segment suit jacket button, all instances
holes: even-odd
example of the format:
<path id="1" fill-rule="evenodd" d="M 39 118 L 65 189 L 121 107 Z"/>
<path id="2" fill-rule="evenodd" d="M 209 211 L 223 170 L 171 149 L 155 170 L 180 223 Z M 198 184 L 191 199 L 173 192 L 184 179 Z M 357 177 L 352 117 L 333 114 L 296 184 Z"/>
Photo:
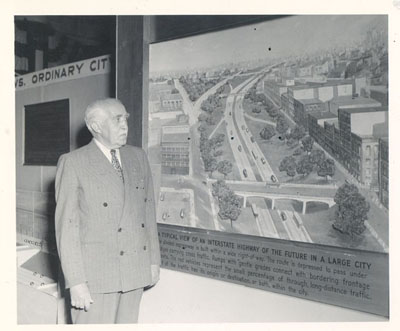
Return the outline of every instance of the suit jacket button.
<path id="1" fill-rule="evenodd" d="M 143 223 L 141 225 L 143 229 L 145 226 L 145 224 Z"/>
<path id="2" fill-rule="evenodd" d="M 120 254 L 121 256 L 124 255 L 124 251 L 120 251 Z"/>
<path id="3" fill-rule="evenodd" d="M 144 198 L 144 202 L 147 202 L 147 198 Z"/>
<path id="4" fill-rule="evenodd" d="M 144 252 L 146 250 L 146 246 L 144 246 L 143 248 Z"/>
<path id="5" fill-rule="evenodd" d="M 118 232 L 121 232 L 122 230 L 122 228 L 120 228 L 119 227 Z"/>
<path id="6" fill-rule="evenodd" d="M 107 202 L 104 202 L 103 205 L 105 207 L 109 206 L 108 205 Z"/>

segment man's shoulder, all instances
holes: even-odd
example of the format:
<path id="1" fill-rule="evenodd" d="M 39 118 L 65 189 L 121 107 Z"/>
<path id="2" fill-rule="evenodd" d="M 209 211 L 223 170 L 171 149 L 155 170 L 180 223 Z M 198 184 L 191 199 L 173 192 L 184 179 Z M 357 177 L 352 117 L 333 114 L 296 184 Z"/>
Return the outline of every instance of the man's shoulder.
<path id="1" fill-rule="evenodd" d="M 139 147 L 130 145 L 124 145 L 124 146 L 120 148 L 129 153 L 133 153 L 137 155 L 144 155 L 145 153 L 143 149 Z"/>
<path id="2" fill-rule="evenodd" d="M 86 145 L 69 152 L 61 155 L 59 159 L 60 161 L 61 159 L 68 160 L 76 160 L 87 157 L 88 155 L 88 153 L 93 147 L 94 149 L 93 142 L 92 142 Z"/>
<path id="3" fill-rule="evenodd" d="M 133 163 L 139 162 L 140 164 L 144 164 L 148 163 L 148 160 L 146 152 L 142 148 L 130 145 L 126 145 L 122 147 L 121 146 L 120 152 L 121 150 L 121 156 L 126 158 L 131 161 L 129 162 L 135 162 Z"/>

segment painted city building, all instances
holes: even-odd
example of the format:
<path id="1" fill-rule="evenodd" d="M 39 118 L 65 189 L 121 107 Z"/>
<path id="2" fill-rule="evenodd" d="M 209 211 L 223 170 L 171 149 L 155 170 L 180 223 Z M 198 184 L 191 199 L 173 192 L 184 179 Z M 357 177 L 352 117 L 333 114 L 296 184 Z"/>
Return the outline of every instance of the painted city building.
<path id="1" fill-rule="evenodd" d="M 335 80 L 322 83 L 310 83 L 296 86 L 288 87 L 289 113 L 294 115 L 294 99 L 300 100 L 301 99 L 318 99 L 324 102 L 331 100 L 336 97 L 341 96 L 353 96 L 353 87 L 354 83 L 353 80 Z"/>
<path id="2" fill-rule="evenodd" d="M 282 94 L 287 93 L 288 86 L 290 86 L 294 85 L 294 81 L 295 80 L 288 80 L 289 84 L 293 83 L 292 85 L 286 85 L 281 83 L 277 83 L 274 81 L 268 80 L 264 80 L 263 83 L 263 92 L 266 92 L 272 98 L 275 103 L 280 104 L 281 104 L 281 98 Z"/>
<path id="3" fill-rule="evenodd" d="M 380 190 L 380 179 L 378 175 L 379 169 L 379 138 L 387 135 L 387 107 L 343 109 L 339 108 L 338 113 L 338 117 L 334 114 L 330 112 L 316 112 L 308 114 L 308 126 L 310 136 L 338 161 L 361 183 L 375 190 Z"/>
<path id="4" fill-rule="evenodd" d="M 383 107 L 388 105 L 388 90 L 387 86 L 379 85 L 375 86 L 369 86 L 369 92 L 370 98 L 371 98 L 381 103 Z"/>
<path id="5" fill-rule="evenodd" d="M 188 175 L 190 166 L 190 134 L 188 125 L 181 125 L 177 126 L 162 126 L 161 145 L 161 157 L 162 173 L 165 174 Z"/>
<path id="6" fill-rule="evenodd" d="M 338 109 L 349 109 L 373 107 L 380 107 L 382 104 L 374 99 L 362 97 L 356 97 L 349 95 L 339 96 L 334 98 L 327 103 L 327 107 L 330 112 L 337 115 L 338 113 Z"/>
<path id="7" fill-rule="evenodd" d="M 374 125 L 382 123 L 387 123 L 387 107 L 373 108 L 339 109 L 338 114 L 341 146 L 342 144 L 341 155 L 342 162 L 345 166 L 361 183 L 374 188 L 378 188 L 378 140 L 374 134 Z"/>
<path id="8" fill-rule="evenodd" d="M 325 105 L 321 100 L 312 98 L 314 99 L 294 99 L 294 119 L 297 124 L 302 125 L 306 130 L 308 127 L 308 115 L 309 113 L 317 111 L 317 112 L 321 112 L 325 110 Z"/>
<path id="9" fill-rule="evenodd" d="M 182 96 L 178 93 L 173 93 L 169 94 L 165 94 L 160 97 L 161 107 L 162 111 L 177 110 L 181 110 L 183 101 Z"/>

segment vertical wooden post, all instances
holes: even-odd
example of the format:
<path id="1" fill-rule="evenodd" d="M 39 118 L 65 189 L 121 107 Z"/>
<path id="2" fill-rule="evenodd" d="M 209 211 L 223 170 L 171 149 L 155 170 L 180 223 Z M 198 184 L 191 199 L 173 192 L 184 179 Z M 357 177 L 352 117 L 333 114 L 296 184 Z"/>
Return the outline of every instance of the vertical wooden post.
<path id="1" fill-rule="evenodd" d="M 147 146 L 148 86 L 148 79 L 149 75 L 148 66 L 149 57 L 148 42 L 144 37 L 148 32 L 148 19 L 142 16 L 117 16 L 116 37 L 116 96 L 125 106 L 130 116 L 128 123 L 129 127 L 128 144 L 143 147 Z M 146 137 L 145 141 L 142 139 Z"/>

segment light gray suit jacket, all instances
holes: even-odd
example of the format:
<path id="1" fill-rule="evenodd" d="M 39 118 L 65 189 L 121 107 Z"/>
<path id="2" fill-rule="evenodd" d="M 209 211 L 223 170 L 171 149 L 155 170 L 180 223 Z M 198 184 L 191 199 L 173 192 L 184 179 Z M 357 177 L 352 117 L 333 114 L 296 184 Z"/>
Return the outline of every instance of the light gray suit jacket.
<path id="1" fill-rule="evenodd" d="M 155 210 L 154 192 L 151 173 L 147 157 L 142 149 L 130 145 L 119 148 L 124 176 L 124 184 L 121 180 L 112 165 L 93 141 L 87 145 L 60 157 L 57 168 L 56 179 L 56 204 L 55 226 L 58 251 L 67 288 L 86 282 L 91 293 L 104 293 L 126 291 L 151 285 L 151 265 L 160 265 L 160 255 Z"/>

